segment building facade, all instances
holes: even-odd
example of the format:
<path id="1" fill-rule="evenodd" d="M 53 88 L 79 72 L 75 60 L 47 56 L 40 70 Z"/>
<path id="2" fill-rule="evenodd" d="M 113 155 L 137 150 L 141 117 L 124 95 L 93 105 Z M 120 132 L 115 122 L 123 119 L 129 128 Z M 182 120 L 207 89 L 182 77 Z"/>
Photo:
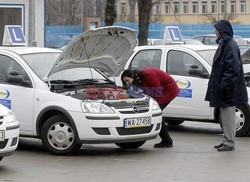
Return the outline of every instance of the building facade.
<path id="1" fill-rule="evenodd" d="M 154 5 L 153 6 L 151 14 L 151 22 L 155 22 L 173 24 L 181 23 L 182 24 L 200 24 L 213 23 L 218 20 L 228 18 L 231 22 L 239 24 L 250 24 L 250 0 L 152 0 Z M 117 0 L 116 4 L 117 8 L 117 21 L 124 22 L 130 22 L 132 13 L 130 12 L 132 8 L 128 5 L 130 0 Z M 135 21 L 138 21 L 138 8 L 136 2 L 134 15 L 135 17 Z"/>

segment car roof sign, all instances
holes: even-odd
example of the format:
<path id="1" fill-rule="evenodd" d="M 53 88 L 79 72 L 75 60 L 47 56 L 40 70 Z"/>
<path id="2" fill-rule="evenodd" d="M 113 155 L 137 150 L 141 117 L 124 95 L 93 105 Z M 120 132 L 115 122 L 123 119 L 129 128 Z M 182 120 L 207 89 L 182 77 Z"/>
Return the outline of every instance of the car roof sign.
<path id="1" fill-rule="evenodd" d="M 164 36 L 163 40 L 165 45 L 166 44 L 170 42 L 171 43 L 183 43 L 183 39 L 178 26 L 165 26 Z"/>
<path id="2" fill-rule="evenodd" d="M 22 29 L 21 25 L 5 25 L 4 35 L 3 39 L 3 43 L 1 44 L 6 45 L 27 45 L 25 37 L 23 33 L 23 29 Z"/>

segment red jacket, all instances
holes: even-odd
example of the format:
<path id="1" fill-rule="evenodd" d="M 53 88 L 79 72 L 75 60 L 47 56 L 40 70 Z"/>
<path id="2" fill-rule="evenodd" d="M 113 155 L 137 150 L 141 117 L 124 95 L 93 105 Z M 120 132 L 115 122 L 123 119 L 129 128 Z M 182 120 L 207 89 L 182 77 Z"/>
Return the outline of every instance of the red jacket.
<path id="1" fill-rule="evenodd" d="M 141 81 L 142 81 L 141 85 L 144 91 L 144 93 L 152 97 L 160 104 L 164 104 L 173 100 L 178 94 L 180 90 L 175 81 L 172 77 L 165 72 L 157 68 L 149 67 L 151 68 L 146 68 L 142 70 L 142 74 L 143 76 Z"/>

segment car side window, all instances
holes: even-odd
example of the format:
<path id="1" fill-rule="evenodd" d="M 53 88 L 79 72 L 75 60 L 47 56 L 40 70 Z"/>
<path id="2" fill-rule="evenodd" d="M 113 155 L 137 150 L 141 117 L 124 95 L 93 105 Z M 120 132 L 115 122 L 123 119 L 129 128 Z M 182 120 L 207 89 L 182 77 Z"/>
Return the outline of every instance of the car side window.
<path id="1" fill-rule="evenodd" d="M 201 43 L 203 41 L 203 37 L 196 37 L 195 39 L 200 41 Z"/>
<path id="2" fill-rule="evenodd" d="M 213 44 L 211 45 L 216 44 L 216 39 L 218 38 L 214 37 L 206 37 L 204 41 L 204 44 L 208 45 Z"/>
<path id="3" fill-rule="evenodd" d="M 169 51 L 167 58 L 167 69 L 166 69 L 169 74 L 176 75 L 184 76 L 201 77 L 205 77 L 209 74 L 208 73 L 206 69 L 196 58 L 185 52 L 179 51 Z"/>
<path id="4" fill-rule="evenodd" d="M 132 60 L 129 67 L 131 69 L 140 69 L 148 67 L 153 67 L 160 68 L 161 59 L 162 55 L 162 51 L 158 49 L 152 49 L 148 50 L 142 50 L 137 53 Z"/>
<path id="5" fill-rule="evenodd" d="M 4 55 L 0 55 L 0 83 L 3 84 L 7 84 L 18 85 L 28 87 L 32 87 L 31 81 L 29 77 L 25 71 L 16 61 L 9 57 Z"/>

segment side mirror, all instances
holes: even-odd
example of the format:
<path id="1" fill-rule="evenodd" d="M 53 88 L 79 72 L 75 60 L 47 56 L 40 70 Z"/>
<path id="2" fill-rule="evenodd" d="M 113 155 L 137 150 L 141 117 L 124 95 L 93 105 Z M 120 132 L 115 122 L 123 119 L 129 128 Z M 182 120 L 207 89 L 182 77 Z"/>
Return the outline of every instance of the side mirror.
<path id="1" fill-rule="evenodd" d="M 208 72 L 200 70 L 198 66 L 196 65 L 192 65 L 190 66 L 189 75 L 196 76 L 204 78 L 208 78 L 209 76 Z"/>
<path id="2" fill-rule="evenodd" d="M 20 75 L 20 73 L 16 70 L 14 70 L 10 72 L 7 76 L 7 81 L 8 83 L 21 85 L 24 81 L 24 79 L 22 75 Z"/>

